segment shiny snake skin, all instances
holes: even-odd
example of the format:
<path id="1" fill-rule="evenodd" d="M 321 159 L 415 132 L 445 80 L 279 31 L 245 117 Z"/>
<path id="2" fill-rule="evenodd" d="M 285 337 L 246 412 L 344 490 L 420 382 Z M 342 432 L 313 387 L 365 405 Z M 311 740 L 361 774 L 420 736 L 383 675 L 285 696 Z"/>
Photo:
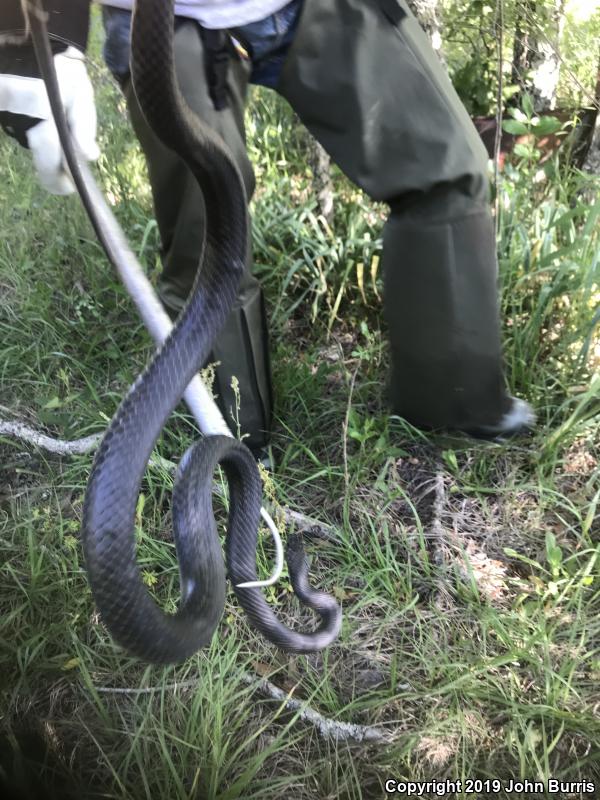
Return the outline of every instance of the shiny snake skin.
<path id="1" fill-rule="evenodd" d="M 254 626 L 269 640 L 285 651 L 304 653 L 322 649 L 336 638 L 341 628 L 341 610 L 333 598 L 309 587 L 308 568 L 299 536 L 288 537 L 287 561 L 293 588 L 300 600 L 319 614 L 322 623 L 314 632 L 301 633 L 284 626 L 267 604 L 259 588 L 239 588 L 237 584 L 256 580 L 256 549 L 262 490 L 258 467 L 246 446 L 230 437 L 221 435 L 205 437 L 187 450 L 179 465 L 173 496 L 173 526 L 180 571 L 181 603 L 175 615 L 166 614 L 157 606 L 144 586 L 136 559 L 134 526 L 137 500 L 144 471 L 158 436 L 189 382 L 208 357 L 210 349 L 233 303 L 244 263 L 247 218 L 244 186 L 236 167 L 220 139 L 197 119 L 185 104 L 176 84 L 172 53 L 173 0 L 137 0 L 132 32 L 132 77 L 139 104 L 158 137 L 185 160 L 202 187 L 206 201 L 207 231 L 202 269 L 187 304 L 168 338 L 131 388 L 111 421 L 96 455 L 84 503 L 82 534 L 87 574 L 100 615 L 114 639 L 130 653 L 150 663 L 175 663 L 184 660 L 210 641 L 222 615 L 225 601 L 225 569 L 212 508 L 212 480 L 217 463 L 222 465 L 229 484 L 230 501 L 226 543 L 227 568 L 238 600 Z M 69 165 L 76 179 L 76 165 L 58 102 L 47 38 L 40 42 L 41 14 L 30 15 L 31 31 Z M 89 215 L 94 218 L 85 193 L 77 182 Z M 96 231 L 103 240 L 101 225 L 95 222 Z"/>

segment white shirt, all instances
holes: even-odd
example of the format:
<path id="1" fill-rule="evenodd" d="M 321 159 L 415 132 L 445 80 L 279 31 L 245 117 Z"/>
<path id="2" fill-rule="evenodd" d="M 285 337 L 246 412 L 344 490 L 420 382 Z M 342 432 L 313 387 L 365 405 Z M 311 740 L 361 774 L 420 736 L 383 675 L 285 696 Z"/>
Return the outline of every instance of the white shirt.
<path id="1" fill-rule="evenodd" d="M 211 29 L 219 29 L 240 26 L 263 19 L 284 7 L 290 0 L 175 0 L 175 15 L 196 19 L 203 27 Z M 125 9 L 132 10 L 133 0 L 97 0 L 102 4 L 109 5 Z"/>

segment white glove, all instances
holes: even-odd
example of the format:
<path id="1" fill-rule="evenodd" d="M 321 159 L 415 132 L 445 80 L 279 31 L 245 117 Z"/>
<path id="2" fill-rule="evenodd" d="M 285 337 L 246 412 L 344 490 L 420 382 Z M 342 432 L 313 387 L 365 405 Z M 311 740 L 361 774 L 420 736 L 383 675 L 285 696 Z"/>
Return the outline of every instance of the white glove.
<path id="1" fill-rule="evenodd" d="M 24 132 L 41 185 L 53 194 L 64 195 L 72 193 L 75 188 L 64 159 L 44 83 L 41 79 L 12 74 L 0 74 L 0 110 L 40 120 Z M 96 141 L 97 120 L 93 89 L 85 67 L 83 53 L 71 45 L 63 52 L 54 56 L 59 88 L 65 110 L 67 121 L 77 149 L 86 160 L 93 161 L 99 157 L 99 150 Z"/>

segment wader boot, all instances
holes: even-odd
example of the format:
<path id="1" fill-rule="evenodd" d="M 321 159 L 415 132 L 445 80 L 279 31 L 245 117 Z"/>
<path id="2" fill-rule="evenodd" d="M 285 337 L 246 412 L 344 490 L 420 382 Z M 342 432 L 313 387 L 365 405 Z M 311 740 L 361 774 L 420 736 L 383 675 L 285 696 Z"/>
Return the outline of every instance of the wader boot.
<path id="1" fill-rule="evenodd" d="M 375 200 L 388 203 L 391 211 L 383 237 L 384 308 L 391 348 L 390 402 L 393 412 L 422 427 L 460 429 L 483 434 L 512 433 L 533 419 L 528 405 L 509 396 L 505 388 L 501 351 L 494 230 L 488 202 L 487 155 L 481 140 L 424 33 L 403 0 L 305 0 L 294 42 L 288 54 L 277 88 L 347 176 Z"/>
<path id="2" fill-rule="evenodd" d="M 218 362 L 213 390 L 225 419 L 234 433 L 249 434 L 244 440 L 253 451 L 258 452 L 268 444 L 272 417 L 272 394 L 267 329 L 263 296 L 258 281 L 252 276 L 249 234 L 247 268 L 239 287 L 237 299 L 229 318 L 213 346 L 209 362 Z M 174 320 L 185 303 L 196 276 L 205 232 L 204 198 L 196 180 L 183 161 L 157 139 L 145 121 L 136 100 L 129 80 L 123 86 L 134 129 L 145 153 L 151 181 L 155 212 L 162 242 L 163 270 L 158 283 L 159 296 Z M 249 67 L 233 56 L 225 77 L 226 107 L 217 110 L 205 69 L 206 46 L 202 37 L 207 34 L 193 21 L 178 18 L 174 38 L 176 69 L 180 88 L 188 104 L 208 126 L 219 133 L 230 150 L 240 170 L 249 200 L 254 190 L 254 174 L 246 152 L 243 115 Z M 236 411 L 236 398 L 231 383 L 234 375 L 239 382 L 240 408 Z"/>

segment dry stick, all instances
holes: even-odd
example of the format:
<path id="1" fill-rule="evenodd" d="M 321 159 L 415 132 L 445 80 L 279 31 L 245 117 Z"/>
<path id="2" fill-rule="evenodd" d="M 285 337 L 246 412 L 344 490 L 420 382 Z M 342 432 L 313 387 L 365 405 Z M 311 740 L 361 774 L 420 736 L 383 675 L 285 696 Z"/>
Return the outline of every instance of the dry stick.
<path id="1" fill-rule="evenodd" d="M 68 456 L 85 454 L 93 450 L 99 445 L 103 434 L 95 434 L 75 440 L 64 440 L 46 435 L 22 423 L 14 421 L 0 420 L 0 435 L 4 435 L 21 440 L 55 454 Z M 152 456 L 149 463 L 153 467 L 161 467 L 169 471 L 175 471 L 176 465 L 172 462 L 159 456 Z"/>
<path id="2" fill-rule="evenodd" d="M 433 490 L 434 492 L 434 499 L 432 505 L 432 519 L 430 525 L 434 549 L 434 556 L 439 563 L 443 563 L 443 544 L 445 537 L 445 530 L 441 520 L 444 511 L 445 499 L 444 480 L 442 472 L 437 472 L 435 477 Z"/>
<path id="3" fill-rule="evenodd" d="M 340 543 L 340 538 L 334 527 L 308 516 L 284 506 L 282 509 L 286 523 L 294 525 L 296 530 L 307 535 L 327 541 Z"/>
<path id="4" fill-rule="evenodd" d="M 446 531 L 442 521 L 446 499 L 444 480 L 442 472 L 438 471 L 435 476 L 433 489 L 434 495 L 432 506 L 432 519 L 429 528 L 430 528 L 433 551 L 433 559 L 438 567 L 443 567 L 447 562 Z M 448 596 L 448 591 L 446 588 L 442 570 L 440 570 L 440 574 L 437 580 L 437 594 L 438 602 L 444 602 L 443 598 Z"/>
<path id="5" fill-rule="evenodd" d="M 390 740 L 391 736 L 381 728 L 337 721 L 326 717 L 306 705 L 304 701 L 294 699 L 287 693 L 264 678 L 259 679 L 247 673 L 242 673 L 241 678 L 244 683 L 253 687 L 270 698 L 284 703 L 286 709 L 299 712 L 298 718 L 315 726 L 322 738 L 338 741 L 373 742 L 383 743 Z"/>
<path id="6" fill-rule="evenodd" d="M 20 422 L 0 420 L 0 435 L 7 435 L 24 441 L 53 453 L 63 455 L 75 455 L 84 454 L 94 449 L 100 442 L 103 434 L 95 434 L 82 438 L 70 441 L 63 440 L 48 436 Z"/>
<path id="7" fill-rule="evenodd" d="M 66 456 L 85 454 L 96 448 L 102 438 L 102 434 L 95 434 L 82 438 L 69 441 L 51 437 L 20 422 L 0 420 L 0 434 L 21 440 L 53 453 Z M 329 541 L 339 541 L 339 537 L 333 527 L 301 513 L 290 509 L 286 507 L 282 507 L 285 522 L 295 526 L 296 530 L 309 536 Z M 160 467 L 170 472 L 176 471 L 176 464 L 159 456 L 153 456 L 150 460 L 150 466 Z"/>
<path id="8" fill-rule="evenodd" d="M 241 682 L 251 687 L 269 698 L 282 703 L 286 710 L 298 712 L 298 719 L 309 723 L 315 727 L 322 738 L 338 741 L 368 742 L 385 743 L 391 739 L 391 734 L 380 728 L 334 720 L 325 716 L 306 705 L 304 701 L 294 699 L 287 693 L 265 678 L 259 678 L 249 673 L 245 672 L 240 675 Z M 136 696 L 166 691 L 175 691 L 179 689 L 192 688 L 198 686 L 198 679 L 193 679 L 161 686 L 138 688 L 106 687 L 95 687 L 96 692 L 108 694 Z"/>

